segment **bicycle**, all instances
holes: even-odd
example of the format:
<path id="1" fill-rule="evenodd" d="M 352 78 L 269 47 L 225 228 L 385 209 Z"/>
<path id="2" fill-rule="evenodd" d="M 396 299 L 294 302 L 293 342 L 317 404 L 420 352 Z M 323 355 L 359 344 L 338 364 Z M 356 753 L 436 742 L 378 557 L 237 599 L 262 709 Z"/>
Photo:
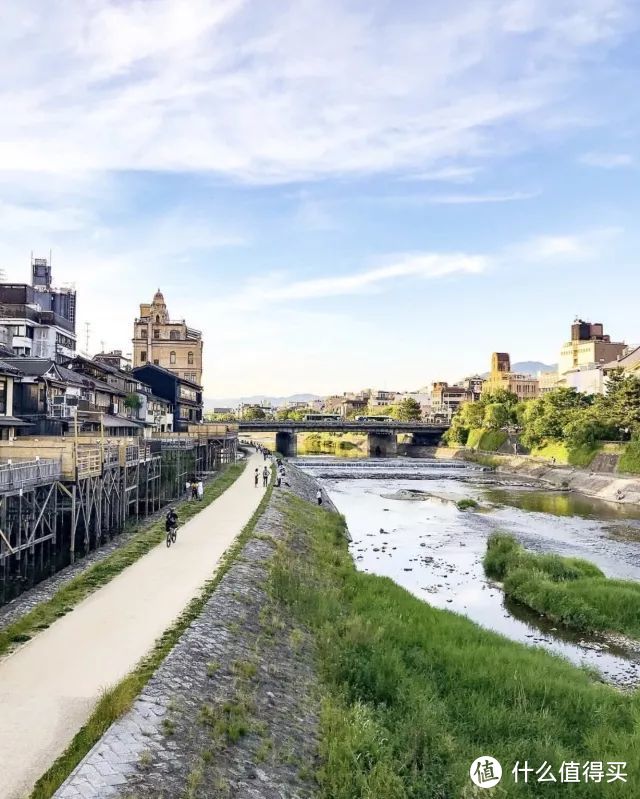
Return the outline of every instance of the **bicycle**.
<path id="1" fill-rule="evenodd" d="M 166 545 L 169 549 L 172 543 L 176 543 L 177 539 L 177 534 L 178 526 L 174 526 L 169 529 L 166 533 Z"/>

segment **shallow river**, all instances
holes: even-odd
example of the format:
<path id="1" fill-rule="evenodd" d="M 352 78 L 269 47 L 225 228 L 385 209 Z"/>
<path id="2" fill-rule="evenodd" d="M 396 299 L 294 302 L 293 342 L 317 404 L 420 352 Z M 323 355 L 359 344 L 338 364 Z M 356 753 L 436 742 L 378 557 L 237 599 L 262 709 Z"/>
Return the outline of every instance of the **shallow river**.
<path id="1" fill-rule="evenodd" d="M 321 481 L 335 505 L 345 515 L 352 538 L 351 550 L 358 569 L 389 577 L 432 605 L 464 614 L 477 623 L 523 643 L 542 646 L 576 663 L 596 668 L 607 681 L 628 685 L 640 685 L 640 657 L 603 638 L 583 636 L 551 624 L 525 608 L 505 599 L 501 589 L 485 577 L 482 565 L 488 535 L 496 529 L 512 533 L 529 549 L 585 558 L 597 564 L 607 576 L 640 580 L 640 510 L 594 500 L 568 492 L 548 491 L 518 478 L 511 479 L 461 462 L 398 459 L 388 460 L 347 461 L 321 457 L 298 458 L 296 464 Z M 485 509 L 481 512 L 458 510 L 454 502 L 464 498 L 473 498 Z"/>

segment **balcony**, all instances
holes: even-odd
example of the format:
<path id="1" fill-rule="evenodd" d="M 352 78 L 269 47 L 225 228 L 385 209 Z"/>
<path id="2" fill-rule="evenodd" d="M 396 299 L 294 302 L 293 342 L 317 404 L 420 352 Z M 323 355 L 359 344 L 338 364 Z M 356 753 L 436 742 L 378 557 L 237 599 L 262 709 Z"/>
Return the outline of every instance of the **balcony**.
<path id="1" fill-rule="evenodd" d="M 40 460 L 29 460 L 0 464 L 0 492 L 8 492 L 12 490 L 40 485 L 62 479 L 62 465 L 60 460 L 42 459 Z"/>

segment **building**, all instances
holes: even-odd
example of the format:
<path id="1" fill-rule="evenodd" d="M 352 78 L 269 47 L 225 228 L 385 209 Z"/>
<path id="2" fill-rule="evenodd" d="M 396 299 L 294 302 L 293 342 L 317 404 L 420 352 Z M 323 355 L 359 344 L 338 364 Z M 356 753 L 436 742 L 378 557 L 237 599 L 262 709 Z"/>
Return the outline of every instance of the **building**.
<path id="1" fill-rule="evenodd" d="M 461 382 L 461 386 L 468 392 L 471 398 L 471 401 L 478 401 L 480 398 L 482 393 L 482 389 L 486 379 L 480 375 L 473 375 L 466 378 Z"/>
<path id="2" fill-rule="evenodd" d="M 99 353 L 94 356 L 93 360 L 102 363 L 106 364 L 119 371 L 130 371 L 132 366 L 131 358 L 124 356 L 121 350 L 114 350 L 108 353 Z"/>
<path id="3" fill-rule="evenodd" d="M 615 360 L 624 353 L 627 345 L 623 342 L 611 342 L 610 336 L 604 334 L 602 323 L 590 323 L 577 318 L 571 327 L 571 340 L 563 345 L 561 349 L 558 371 L 561 376 L 572 370 L 593 365 L 601 365 Z"/>
<path id="4" fill-rule="evenodd" d="M 548 393 L 556 388 L 560 385 L 562 385 L 560 376 L 557 371 L 544 372 L 539 371 L 537 375 L 539 386 L 539 393 L 540 395 Z"/>
<path id="5" fill-rule="evenodd" d="M 625 374 L 634 374 L 640 377 L 640 346 L 628 348 L 614 360 L 603 365 L 602 368 L 605 377 L 618 369 L 622 369 Z"/>
<path id="6" fill-rule="evenodd" d="M 203 344 L 201 332 L 189 327 L 184 320 L 171 320 L 163 295 L 158 288 L 151 304 L 140 304 L 140 317 L 134 322 L 133 353 L 133 367 L 138 368 L 150 364 L 164 368 L 190 384 L 194 384 L 200 387 L 202 383 L 202 366 Z"/>
<path id="7" fill-rule="evenodd" d="M 384 407 L 395 404 L 398 393 L 399 392 L 376 389 L 370 389 L 362 393 L 367 394 L 369 408 Z"/>
<path id="8" fill-rule="evenodd" d="M 431 406 L 430 413 L 435 417 L 451 418 L 457 411 L 462 403 L 472 399 L 471 395 L 463 386 L 450 386 L 446 381 L 438 381 L 433 384 L 431 394 Z"/>
<path id="9" fill-rule="evenodd" d="M 557 385 L 575 389 L 577 392 L 589 395 L 603 394 L 605 390 L 605 376 L 600 365 L 592 364 L 580 366 L 564 373 Z"/>
<path id="10" fill-rule="evenodd" d="M 7 441 L 13 440 L 18 433 L 29 428 L 28 423 L 14 415 L 16 388 L 20 383 L 22 373 L 16 368 L 10 364 L 0 361 L 0 440 Z"/>
<path id="11" fill-rule="evenodd" d="M 132 371 L 132 375 L 151 388 L 154 395 L 169 402 L 173 416 L 173 427 L 175 432 L 187 432 L 190 425 L 201 423 L 203 418 L 203 407 L 202 390 L 200 385 L 184 378 L 179 377 L 176 373 L 157 365 L 147 363 L 143 366 L 135 367 Z"/>
<path id="12" fill-rule="evenodd" d="M 76 349 L 76 291 L 70 288 L 58 289 L 52 288 L 51 263 L 45 259 L 32 259 L 32 285 L 17 283 L 0 283 L 0 325 L 7 330 L 11 340 L 10 347 L 14 355 L 49 359 L 61 363 L 75 355 Z"/>
<path id="13" fill-rule="evenodd" d="M 490 375 L 484 383 L 482 389 L 483 394 L 492 393 L 498 390 L 505 390 L 516 395 L 519 401 L 527 400 L 535 398 L 539 395 L 539 380 L 531 375 L 512 372 L 509 353 L 499 352 L 492 353 Z"/>

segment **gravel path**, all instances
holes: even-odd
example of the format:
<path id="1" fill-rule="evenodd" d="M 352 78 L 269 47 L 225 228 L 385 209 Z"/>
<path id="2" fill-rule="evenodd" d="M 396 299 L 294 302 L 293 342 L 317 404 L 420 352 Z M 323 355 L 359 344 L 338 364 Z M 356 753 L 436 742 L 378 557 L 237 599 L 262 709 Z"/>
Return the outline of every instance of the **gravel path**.
<path id="1" fill-rule="evenodd" d="M 256 526 L 256 531 L 203 609 L 147 685 L 129 713 L 113 725 L 55 795 L 55 799 L 183 799 L 306 799 L 315 795 L 314 771 L 316 759 L 319 694 L 314 672 L 313 646 L 308 636 L 269 595 L 265 586 L 269 562 L 277 542 L 284 538 L 283 499 L 288 491 L 314 502 L 317 486 L 311 477 L 288 468 L 287 486 L 274 490 L 270 504 Z"/>
<path id="2" fill-rule="evenodd" d="M 157 639 L 175 620 L 213 571 L 223 553 L 249 520 L 264 493 L 263 487 L 253 488 L 253 470 L 263 459 L 253 456 L 244 472 L 226 492 L 178 531 L 178 543 L 169 550 L 163 544 L 152 550 L 54 624 L 0 663 L 0 799 L 20 799 L 63 751 L 89 716 L 104 687 L 117 682 L 131 670 Z"/>

